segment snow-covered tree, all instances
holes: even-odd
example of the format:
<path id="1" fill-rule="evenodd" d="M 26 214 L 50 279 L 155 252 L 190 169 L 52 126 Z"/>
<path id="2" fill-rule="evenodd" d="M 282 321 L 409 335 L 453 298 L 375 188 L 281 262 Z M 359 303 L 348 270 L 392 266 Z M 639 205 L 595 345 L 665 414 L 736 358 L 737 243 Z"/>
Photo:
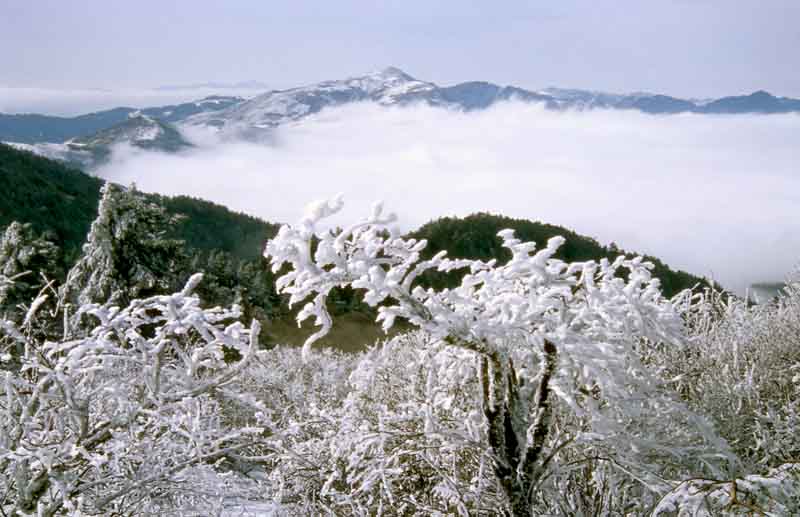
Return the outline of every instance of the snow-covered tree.
<path id="1" fill-rule="evenodd" d="M 400 238 L 392 226 L 396 218 L 376 205 L 368 218 L 341 231 L 321 230 L 319 222 L 342 209 L 341 199 L 313 204 L 297 226 L 284 226 L 265 248 L 276 272 L 289 265 L 288 271 L 276 281 L 278 289 L 290 295 L 290 303 L 307 302 L 297 316 L 298 323 L 313 316 L 320 329 L 305 342 L 304 351 L 330 330 L 332 323 L 325 299 L 336 286 L 363 289 L 365 302 L 378 307 L 378 318 L 387 330 L 401 317 L 426 332 L 430 345 L 445 345 L 472 356 L 478 400 L 495 481 L 505 499 L 504 511 L 516 516 L 529 515 L 541 504 L 539 487 L 552 476 L 553 458 L 572 444 L 580 444 L 586 456 L 574 462 L 604 461 L 622 470 L 640 485 L 639 494 L 663 494 L 674 486 L 670 481 L 694 470 L 723 476 L 736 461 L 728 446 L 703 419 L 680 402 L 642 362 L 647 347 L 663 344 L 683 346 L 684 327 L 677 303 L 665 300 L 643 259 L 568 263 L 553 258 L 563 239 L 553 237 L 544 248 L 517 240 L 509 229 L 499 234 L 513 258 L 506 264 L 447 258 L 444 252 L 428 260 L 419 260 L 426 242 Z M 414 281 L 428 269 L 444 272 L 460 269 L 466 272 L 460 285 L 453 289 L 423 289 Z M 391 502 L 391 487 L 385 482 L 387 502 Z M 385 476 L 396 467 L 386 466 Z M 451 367 L 463 368 L 454 360 Z M 349 487 L 358 493 L 359 484 Z"/>
<path id="2" fill-rule="evenodd" d="M 31 224 L 12 222 L 5 230 L 0 238 L 0 274 L 15 281 L 0 285 L 0 315 L 4 314 L 14 320 L 25 309 L 19 305 L 30 303 L 44 284 L 58 273 L 59 250 L 53 243 L 35 233 Z"/>
<path id="3" fill-rule="evenodd" d="M 168 228 L 175 220 L 159 205 L 148 201 L 134 190 L 128 190 L 107 182 L 103 188 L 97 217 L 92 224 L 80 258 L 68 273 L 66 282 L 62 288 L 62 299 L 76 308 L 85 304 L 110 301 L 124 305 L 132 299 L 172 289 L 173 276 L 182 257 L 182 242 L 167 237 Z"/>

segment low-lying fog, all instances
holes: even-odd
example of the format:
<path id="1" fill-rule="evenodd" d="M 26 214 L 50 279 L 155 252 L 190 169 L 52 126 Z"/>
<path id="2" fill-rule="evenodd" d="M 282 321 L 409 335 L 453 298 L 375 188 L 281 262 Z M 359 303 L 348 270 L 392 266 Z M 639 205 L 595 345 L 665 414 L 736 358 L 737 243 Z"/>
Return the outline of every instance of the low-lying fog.
<path id="1" fill-rule="evenodd" d="M 467 114 L 426 107 L 386 108 L 365 104 L 327 110 L 300 123 L 277 129 L 268 144 L 223 141 L 201 131 L 187 133 L 199 147 L 181 156 L 118 149 L 112 162 L 98 171 L 100 175 L 122 183 L 135 182 L 141 190 L 203 197 L 275 222 L 298 220 L 307 201 L 345 193 L 347 219 L 365 216 L 372 201 L 381 199 L 400 215 L 402 227 L 409 229 L 436 217 L 485 211 L 562 225 L 601 241 L 658 256 L 672 266 L 715 278 L 729 288 L 742 290 L 752 282 L 782 279 L 800 260 L 800 115 L 745 116 L 646 115 L 635 112 L 607 111 L 556 113 L 531 105 L 507 103 L 486 111 Z"/>

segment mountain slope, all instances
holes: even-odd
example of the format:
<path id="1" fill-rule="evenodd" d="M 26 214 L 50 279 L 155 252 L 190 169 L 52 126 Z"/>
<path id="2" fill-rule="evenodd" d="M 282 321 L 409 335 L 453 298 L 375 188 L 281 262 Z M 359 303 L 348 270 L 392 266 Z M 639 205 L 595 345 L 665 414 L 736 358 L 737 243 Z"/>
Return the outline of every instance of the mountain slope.
<path id="1" fill-rule="evenodd" d="M 44 158 L 0 144 L 0 177 L 5 187 L 4 195 L 0 197 L 0 227 L 4 227 L 15 220 L 26 223 L 32 223 L 37 232 L 51 232 L 50 238 L 61 247 L 67 264 L 76 258 L 90 225 L 96 214 L 102 181 L 55 161 Z"/>
<path id="2" fill-rule="evenodd" d="M 125 120 L 109 128 L 101 130 L 93 134 L 68 140 L 66 143 L 42 143 L 28 144 L 11 142 L 7 144 L 18 149 L 32 152 L 46 158 L 58 160 L 79 168 L 90 170 L 107 162 L 110 158 L 113 147 L 117 145 L 129 145 L 138 149 L 171 153 L 191 148 L 192 144 L 185 140 L 179 131 L 172 125 L 135 111 Z"/>
<path id="3" fill-rule="evenodd" d="M 397 68 L 388 68 L 380 72 L 359 77 L 335 81 L 327 81 L 310 86 L 278 91 L 271 91 L 239 104 L 217 112 L 196 115 L 187 119 L 186 124 L 211 126 L 243 136 L 252 136 L 263 130 L 268 129 L 297 120 L 318 112 L 324 108 L 354 102 L 371 101 L 386 105 L 397 104 L 436 90 L 436 85 L 414 79 Z"/>
<path id="4" fill-rule="evenodd" d="M 0 141 L 20 143 L 61 143 L 70 139 L 88 136 L 126 121 L 131 114 L 139 112 L 143 115 L 159 119 L 168 123 L 175 123 L 199 113 L 224 109 L 244 101 L 241 97 L 211 96 L 194 102 L 140 109 L 123 107 L 72 117 L 59 117 L 35 114 L 0 114 Z"/>
<path id="5" fill-rule="evenodd" d="M 428 223 L 411 233 L 410 237 L 428 240 L 428 245 L 423 252 L 423 258 L 430 258 L 440 251 L 447 250 L 450 257 L 485 260 L 497 259 L 501 263 L 507 262 L 511 257 L 507 249 L 503 248 L 497 233 L 504 229 L 513 229 L 517 238 L 525 242 L 532 241 L 543 247 L 550 238 L 559 235 L 567 239 L 555 256 L 568 262 L 595 260 L 606 258 L 612 260 L 621 254 L 632 256 L 636 254 L 615 248 L 604 247 L 593 238 L 581 235 L 561 226 L 483 213 L 479 213 L 462 218 L 445 217 Z M 670 297 L 685 289 L 690 289 L 699 284 L 708 285 L 704 279 L 679 270 L 674 270 L 655 257 L 646 256 L 654 265 L 653 275 L 660 279 L 664 294 Z M 452 274 L 428 273 L 422 278 L 426 285 L 439 288 L 452 287 L 459 281 L 462 273 L 457 272 Z"/>
<path id="6" fill-rule="evenodd" d="M 58 162 L 0 144 L 0 175 L 6 190 L 0 198 L 0 229 L 15 220 L 32 223 L 38 232 L 51 232 L 53 240 L 64 250 L 67 263 L 75 258 L 79 252 L 92 221 L 96 216 L 101 180 Z M 188 247 L 198 251 L 221 250 L 241 259 L 250 260 L 260 256 L 264 242 L 277 231 L 277 226 L 248 215 L 233 212 L 226 208 L 211 202 L 182 196 L 172 198 L 152 195 L 153 199 L 162 203 L 171 213 L 189 215 L 174 230 L 174 237 L 186 240 Z"/>
<path id="7" fill-rule="evenodd" d="M 168 152 L 177 152 L 193 146 L 185 140 L 178 130 L 162 121 L 140 113 L 135 113 L 123 122 L 89 136 L 73 139 L 67 142 L 66 146 L 75 153 L 90 154 L 91 160 L 85 165 L 94 166 L 103 162 L 109 158 L 113 146 L 122 144 L 126 144 L 144 150 Z"/>
<path id="8" fill-rule="evenodd" d="M 726 97 L 712 101 L 697 108 L 697 112 L 704 113 L 724 113 L 728 114 L 747 113 L 758 113 L 767 114 L 796 112 L 800 111 L 800 100 L 787 98 L 776 97 L 767 92 L 762 90 L 753 93 L 749 95 Z"/>

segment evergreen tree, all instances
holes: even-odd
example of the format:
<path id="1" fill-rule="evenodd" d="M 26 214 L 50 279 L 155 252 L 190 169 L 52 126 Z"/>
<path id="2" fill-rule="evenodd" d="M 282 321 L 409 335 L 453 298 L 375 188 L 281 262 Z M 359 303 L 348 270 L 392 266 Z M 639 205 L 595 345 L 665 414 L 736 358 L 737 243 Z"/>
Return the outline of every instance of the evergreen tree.
<path id="1" fill-rule="evenodd" d="M 21 304 L 29 303 L 43 286 L 46 280 L 58 276 L 60 253 L 58 247 L 43 236 L 37 234 L 31 224 L 24 224 L 14 221 L 5 230 L 0 238 L 0 275 L 14 282 L 4 282 L 0 287 L 0 313 L 14 320 L 19 312 Z"/>
<path id="2" fill-rule="evenodd" d="M 184 261 L 183 242 L 166 236 L 170 226 L 177 221 L 176 216 L 169 215 L 163 207 L 148 201 L 134 189 L 126 189 L 107 182 L 103 188 L 97 217 L 91 226 L 81 257 L 69 272 L 61 293 L 61 300 L 76 306 L 107 300 L 122 305 L 127 304 L 131 299 L 163 292 L 174 286 Z"/>

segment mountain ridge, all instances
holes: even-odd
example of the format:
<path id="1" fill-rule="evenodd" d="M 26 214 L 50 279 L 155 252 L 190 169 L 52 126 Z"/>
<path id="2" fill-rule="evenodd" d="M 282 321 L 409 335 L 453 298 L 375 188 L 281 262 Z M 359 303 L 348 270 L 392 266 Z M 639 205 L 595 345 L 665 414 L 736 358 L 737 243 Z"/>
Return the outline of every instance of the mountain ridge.
<path id="1" fill-rule="evenodd" d="M 766 114 L 800 112 L 800 100 L 775 96 L 762 90 L 745 95 L 723 97 L 706 101 L 679 98 L 659 93 L 647 93 L 617 94 L 576 89 L 548 88 L 536 91 L 528 90 L 514 86 L 504 86 L 484 81 L 472 81 L 444 87 L 417 79 L 395 67 L 390 67 L 378 72 L 340 80 L 327 81 L 284 90 L 273 90 L 224 109 L 189 116 L 183 124 L 207 126 L 239 136 L 249 136 L 288 123 L 292 123 L 326 108 L 354 102 L 372 102 L 387 106 L 400 106 L 418 103 L 464 111 L 485 109 L 499 102 L 513 100 L 541 104 L 548 110 L 589 110 L 598 109 L 633 110 L 655 115 L 686 113 L 705 114 L 730 114 L 753 113 Z"/>
<path id="2" fill-rule="evenodd" d="M 467 112 L 482 110 L 502 102 L 513 101 L 538 104 L 549 110 L 628 110 L 654 115 L 668 115 L 686 113 L 709 115 L 800 113 L 800 100 L 775 96 L 763 90 L 744 95 L 702 100 L 680 98 L 658 93 L 642 92 L 619 94 L 588 90 L 550 87 L 535 91 L 483 81 L 472 81 L 446 86 L 417 79 L 395 66 L 369 74 L 281 90 L 271 90 L 249 99 L 229 96 L 211 96 L 187 103 L 139 109 L 124 107 L 68 118 L 32 114 L 14 115 L 0 114 L 0 141 L 52 158 L 91 168 L 103 163 L 110 154 L 112 144 L 125 143 L 145 149 L 174 152 L 192 145 L 181 135 L 180 128 L 203 127 L 216 131 L 224 138 L 243 138 L 258 141 L 266 137 L 275 127 L 300 121 L 327 108 L 358 102 L 371 102 L 384 106 L 404 106 L 418 104 Z M 131 116 L 148 117 L 171 137 L 158 145 L 143 145 L 127 127 Z M 80 144 L 87 139 L 93 142 L 106 142 L 89 149 Z M 110 134 L 132 136 L 109 139 Z"/>
<path id="3" fill-rule="evenodd" d="M 171 124 L 189 123 L 219 127 L 244 123 L 262 129 L 301 119 L 324 108 L 350 102 L 371 101 L 386 105 L 401 105 L 423 102 L 431 105 L 469 111 L 487 108 L 496 103 L 513 99 L 525 102 L 538 102 L 552 110 L 623 109 L 655 114 L 695 113 L 699 114 L 780 113 L 800 112 L 800 99 L 776 96 L 764 90 L 743 94 L 702 100 L 681 98 L 661 93 L 639 92 L 621 94 L 581 89 L 551 87 L 535 90 L 483 81 L 469 81 L 447 86 L 417 79 L 397 67 L 389 67 L 377 72 L 338 80 L 332 80 L 281 90 L 269 90 L 250 99 L 235 96 L 215 95 L 185 103 L 143 108 L 119 107 L 72 117 L 59 117 L 33 113 L 17 114 L 0 114 L 0 141 L 29 144 L 38 143 L 63 143 L 72 138 L 87 136 L 125 121 L 130 114 L 138 112 Z"/>
<path id="4" fill-rule="evenodd" d="M 26 144 L 43 143 L 64 143 L 70 139 L 88 136 L 126 121 L 130 115 L 138 112 L 167 123 L 179 122 L 192 115 L 205 111 L 225 108 L 234 103 L 243 102 L 243 97 L 212 95 L 190 102 L 152 107 L 138 108 L 124 106 L 71 117 L 62 117 L 32 113 L 12 114 L 0 113 L 0 141 Z"/>

